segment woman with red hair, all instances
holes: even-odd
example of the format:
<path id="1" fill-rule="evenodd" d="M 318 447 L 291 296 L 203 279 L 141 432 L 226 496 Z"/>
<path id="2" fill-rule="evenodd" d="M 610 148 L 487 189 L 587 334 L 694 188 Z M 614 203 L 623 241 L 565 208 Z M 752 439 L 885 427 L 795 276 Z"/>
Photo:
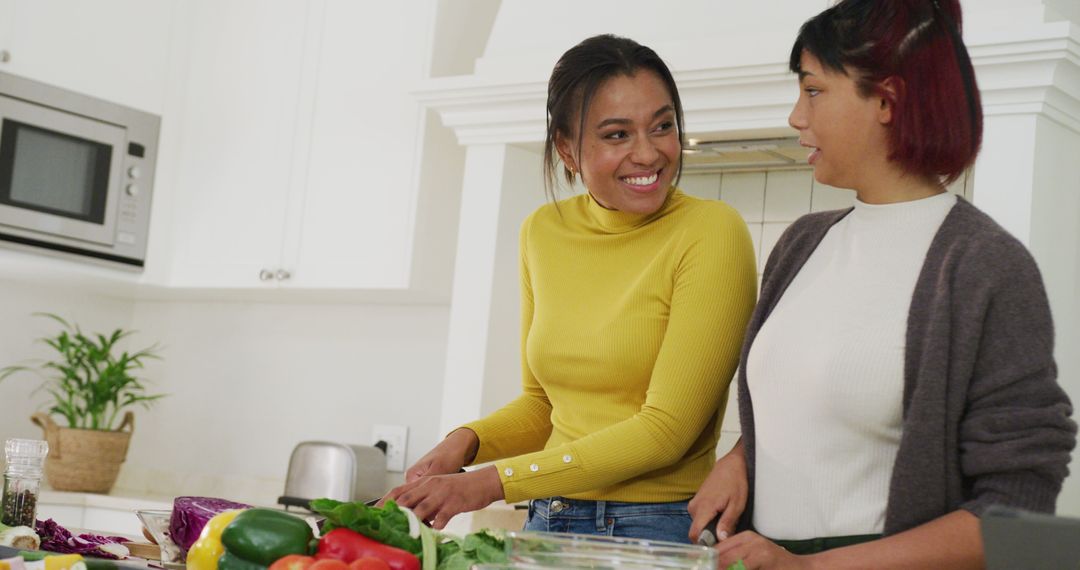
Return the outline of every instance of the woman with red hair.
<path id="1" fill-rule="evenodd" d="M 801 93 L 788 121 L 799 133 L 818 182 L 855 191 L 855 208 L 810 214 L 793 223 L 774 248 L 765 269 L 759 301 L 747 331 L 738 380 L 742 439 L 716 466 L 689 506 L 692 538 L 716 517 L 722 568 L 739 560 L 748 568 L 978 568 L 984 565 L 978 517 L 992 504 L 1052 513 L 1077 435 L 1070 401 L 1056 381 L 1051 314 L 1037 265 L 1023 245 L 982 212 L 945 189 L 974 162 L 981 140 L 982 114 L 972 65 L 961 37 L 961 11 L 958 0 L 844 0 L 804 23 L 792 50 L 789 68 L 798 75 Z"/>

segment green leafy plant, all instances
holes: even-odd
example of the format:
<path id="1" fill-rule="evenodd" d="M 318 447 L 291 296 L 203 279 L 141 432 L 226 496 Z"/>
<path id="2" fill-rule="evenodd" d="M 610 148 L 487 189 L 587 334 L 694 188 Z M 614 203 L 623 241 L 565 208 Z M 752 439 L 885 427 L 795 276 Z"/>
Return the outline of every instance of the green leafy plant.
<path id="1" fill-rule="evenodd" d="M 34 312 L 34 316 L 50 317 L 64 327 L 57 335 L 37 339 L 53 348 L 59 355 L 56 359 L 46 361 L 36 366 L 17 365 L 0 368 L 0 381 L 18 372 L 33 372 L 45 379 L 42 386 L 54 399 L 50 412 L 64 417 L 72 428 L 103 430 L 112 430 L 121 411 L 130 406 L 139 405 L 147 408 L 166 394 L 147 394 L 144 384 L 134 374 L 147 359 L 160 359 L 158 344 L 134 352 L 120 351 L 116 344 L 135 332 L 117 329 L 109 336 L 98 333 L 84 334 L 79 327 L 54 314 Z"/>

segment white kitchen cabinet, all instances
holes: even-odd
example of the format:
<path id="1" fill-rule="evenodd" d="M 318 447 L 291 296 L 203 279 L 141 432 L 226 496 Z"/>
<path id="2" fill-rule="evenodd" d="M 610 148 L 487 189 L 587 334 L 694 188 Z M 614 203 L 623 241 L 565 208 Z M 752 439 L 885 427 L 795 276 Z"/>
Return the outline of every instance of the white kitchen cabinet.
<path id="1" fill-rule="evenodd" d="M 412 257 L 413 220 L 416 203 L 416 157 L 421 138 L 419 105 L 408 92 L 424 78 L 429 42 L 404 40 L 425 36 L 416 32 L 428 22 L 430 2 L 411 2 L 408 9 L 394 2 L 356 2 L 352 0 L 326 0 L 322 26 L 309 32 L 320 35 L 320 56 L 310 64 L 317 65 L 317 82 L 310 111 L 303 109 L 300 123 L 310 122 L 310 150 L 304 176 L 295 190 L 304 194 L 295 241 L 286 244 L 285 266 L 295 269 L 289 286 L 318 288 L 385 289 L 407 288 Z"/>
<path id="2" fill-rule="evenodd" d="M 304 55 L 308 1 L 286 0 L 267 4 L 259 0 L 189 0 L 182 9 L 178 51 L 187 60 L 175 62 L 181 71 L 172 75 L 171 88 L 184 91 L 171 99 L 164 118 L 175 122 L 176 132 L 168 149 L 163 143 L 163 162 L 172 161 L 172 177 L 157 184 L 168 195 L 171 243 L 169 250 L 152 249 L 150 254 L 171 259 L 172 265 L 167 286 L 229 288 L 276 286 L 273 278 L 261 282 L 259 272 L 280 270 L 294 155 L 300 151 L 295 130 Z"/>
<path id="3" fill-rule="evenodd" d="M 0 53 L 0 70 L 126 105 L 157 114 L 161 113 L 164 98 L 175 0 L 7 0 L 0 0 L 0 52 L 6 52 L 6 58 Z"/>
<path id="4" fill-rule="evenodd" d="M 420 139 L 420 110 L 408 91 L 424 77 L 428 45 L 410 41 L 433 3 L 413 5 L 345 0 L 287 0 L 268 5 L 257 0 L 198 1 L 189 4 L 184 29 L 187 74 L 174 80 L 187 91 L 177 99 L 179 127 L 175 178 L 165 184 L 173 195 L 172 265 L 167 285 L 198 288 L 401 289 L 408 287 L 416 190 L 416 154 Z"/>

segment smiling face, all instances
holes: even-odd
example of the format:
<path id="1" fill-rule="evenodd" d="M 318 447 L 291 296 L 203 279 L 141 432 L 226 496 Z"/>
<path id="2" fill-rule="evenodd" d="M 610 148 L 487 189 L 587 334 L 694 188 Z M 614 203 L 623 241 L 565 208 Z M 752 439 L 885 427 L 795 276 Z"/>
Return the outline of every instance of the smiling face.
<path id="1" fill-rule="evenodd" d="M 800 144 L 813 148 L 808 160 L 814 168 L 814 176 L 818 182 L 842 188 L 862 189 L 869 185 L 876 173 L 889 169 L 887 136 L 892 112 L 891 104 L 881 96 L 864 97 L 859 93 L 856 82 L 851 76 L 824 68 L 818 58 L 803 50 L 800 67 L 800 96 L 789 117 L 789 124 L 799 131 Z"/>
<path id="2" fill-rule="evenodd" d="M 677 127 L 673 99 L 666 86 L 657 74 L 648 70 L 638 70 L 633 76 L 618 75 L 604 81 L 596 90 L 585 120 L 578 155 L 579 141 L 572 137 L 557 137 L 556 146 L 561 158 L 567 166 L 581 173 L 583 182 L 598 203 L 609 209 L 644 214 L 656 212 L 663 204 L 678 169 L 681 156 L 681 143 Z"/>

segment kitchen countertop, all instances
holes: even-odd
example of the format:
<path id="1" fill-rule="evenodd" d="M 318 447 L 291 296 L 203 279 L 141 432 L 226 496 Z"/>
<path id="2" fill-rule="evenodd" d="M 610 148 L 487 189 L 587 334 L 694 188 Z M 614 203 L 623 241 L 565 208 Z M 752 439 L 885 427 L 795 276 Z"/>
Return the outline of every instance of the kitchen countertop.
<path id="1" fill-rule="evenodd" d="M 43 486 L 38 503 L 43 507 L 67 507 L 87 509 L 104 509 L 116 511 L 133 511 L 141 509 L 172 510 L 173 497 L 159 494 L 143 493 L 121 489 L 115 489 L 108 494 L 56 491 Z M 521 530 L 527 512 L 499 500 L 486 508 L 473 513 L 464 513 L 453 518 L 445 530 L 453 534 L 463 535 L 481 528 L 498 528 L 510 530 Z M 271 508 L 281 508 L 276 505 L 266 505 Z M 94 529 L 101 531 L 110 529 Z"/>
<path id="2" fill-rule="evenodd" d="M 119 510 L 154 509 L 172 510 L 173 497 L 145 494 L 116 492 L 105 494 L 78 492 L 56 491 L 42 487 L 38 504 L 111 509 Z"/>

